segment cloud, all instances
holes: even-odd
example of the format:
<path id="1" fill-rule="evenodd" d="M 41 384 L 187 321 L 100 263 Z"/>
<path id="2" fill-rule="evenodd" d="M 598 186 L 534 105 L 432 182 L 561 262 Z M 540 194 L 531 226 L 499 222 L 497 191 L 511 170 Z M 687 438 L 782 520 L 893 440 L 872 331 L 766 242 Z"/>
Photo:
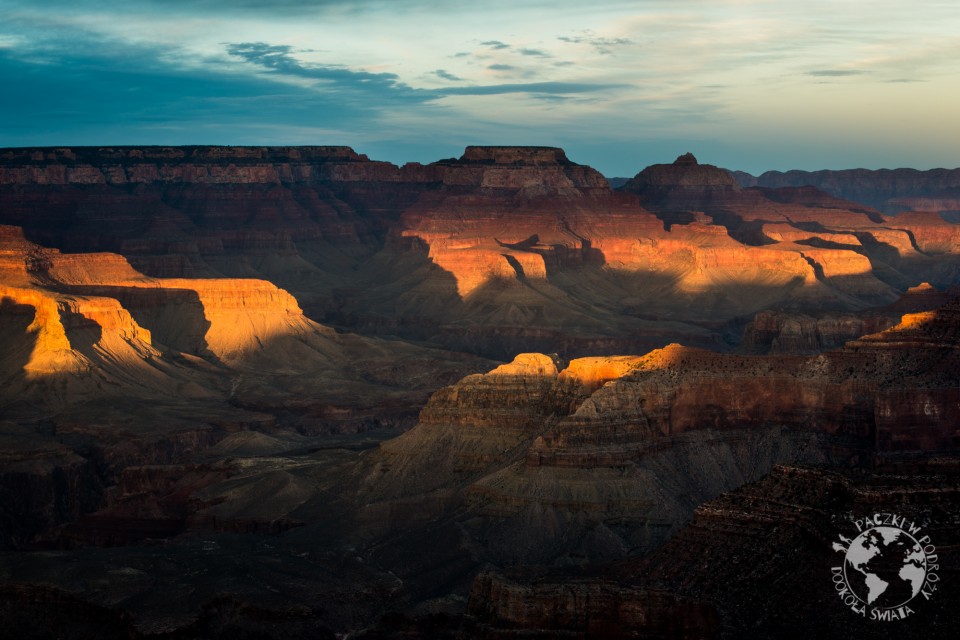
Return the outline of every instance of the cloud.
<path id="1" fill-rule="evenodd" d="M 429 89 L 417 89 L 399 81 L 395 73 L 373 73 L 326 65 L 305 66 L 294 58 L 292 47 L 285 45 L 272 45 L 265 43 L 240 43 L 227 45 L 228 53 L 279 75 L 323 81 L 311 88 L 319 93 L 361 100 L 377 97 L 376 105 L 390 102 L 416 104 L 439 100 L 448 96 L 467 95 L 538 94 L 577 94 L 623 88 L 627 85 L 612 83 L 589 83 L 560 81 L 448 87 Z M 444 70 L 435 70 L 434 74 L 447 80 L 458 81 L 462 79 Z M 509 71 L 515 69 L 511 64 L 492 64 L 487 68 L 497 71 Z"/>
<path id="2" fill-rule="evenodd" d="M 543 94 L 577 94 L 606 91 L 625 88 L 627 85 L 617 84 L 585 83 L 567 82 L 537 82 L 535 83 L 522 83 L 443 88 L 439 92 L 446 95 L 494 95 L 520 93 Z"/>
<path id="3" fill-rule="evenodd" d="M 806 75 L 817 77 L 843 77 L 861 75 L 867 74 L 868 72 L 860 70 L 825 69 L 824 69 L 807 72 Z"/>
<path id="4" fill-rule="evenodd" d="M 956 162 L 955 145 L 942 133 L 954 122 L 946 96 L 955 95 L 960 45 L 949 26 L 956 23 L 957 3 L 937 0 L 915 4 L 877 0 L 866 17 L 859 4 L 812 0 L 806 4 L 749 0 L 648 0 L 644 2 L 561 0 L 350 0 L 21 0 L 0 0 L 0 76 L 8 90 L 0 100 L 0 140 L 5 144 L 143 143 L 322 141 L 318 122 L 334 141 L 359 144 L 372 139 L 389 139 L 405 150 L 427 138 L 470 143 L 503 139 L 508 131 L 519 143 L 567 139 L 570 150 L 589 144 L 636 146 L 636 140 L 696 137 L 695 152 L 706 140 L 745 155 L 747 149 L 770 154 L 729 163 L 763 170 L 763 164 L 797 165 L 796 138 L 806 144 L 807 161 L 817 164 L 815 144 L 835 144 L 835 137 L 819 134 L 843 128 L 848 149 L 868 149 L 864 162 Z M 820 83 L 832 83 L 831 96 L 817 91 Z M 596 146 L 595 158 L 607 157 L 606 147 Z M 769 135 L 755 136 L 758 120 Z M 484 71 L 488 85 L 473 83 Z M 878 148 L 890 151 L 881 161 Z"/>
<path id="5" fill-rule="evenodd" d="M 44 6 L 57 7 L 97 9 L 106 6 L 113 10 L 169 13 L 175 11 L 184 15 L 205 15 L 222 16 L 235 14 L 260 15 L 272 18 L 280 16 L 309 16 L 324 12 L 328 14 L 349 16 L 394 11 L 425 13 L 436 11 L 436 3 L 431 0 L 322 0 L 126 0 L 119 8 L 117 3 L 105 0 L 44 0 Z M 470 7 L 472 3 L 467 0 L 444 0 L 445 9 L 459 10 Z M 36 4 L 34 0 L 26 0 L 25 3 Z"/>
<path id="6" fill-rule="evenodd" d="M 66 64 L 49 55 L 35 63 L 0 53 L 0 76 L 17 88 L 16 99 L 0 100 L 0 138 L 7 144 L 26 145 L 49 144 L 116 144 L 267 143 L 277 139 L 278 132 L 303 127 L 317 127 L 317 113 L 323 113 L 322 123 L 331 137 L 343 138 L 336 130 L 356 128 L 378 115 L 372 107 L 350 103 L 293 85 L 282 85 L 270 80 L 241 75 L 165 69 L 156 65 L 153 51 L 127 50 L 125 56 L 106 58 L 74 53 Z"/>
<path id="7" fill-rule="evenodd" d="M 227 53 L 278 75 L 310 80 L 316 80 L 322 82 L 315 88 L 322 89 L 326 93 L 369 97 L 375 95 L 380 101 L 414 103 L 420 103 L 435 99 L 435 95 L 428 91 L 413 88 L 399 80 L 396 74 L 384 72 L 378 73 L 353 70 L 343 66 L 323 65 L 304 65 L 293 56 L 294 49 L 287 45 L 273 45 L 261 42 L 232 43 L 226 46 Z"/>
<path id="8" fill-rule="evenodd" d="M 334 97 L 346 103 L 354 102 L 370 108 L 368 102 L 381 106 L 391 103 L 413 105 L 439 101 L 446 97 L 461 96 L 490 96 L 516 94 L 525 94 L 541 99 L 545 96 L 562 96 L 593 93 L 622 89 L 627 85 L 612 83 L 565 82 L 561 81 L 458 86 L 429 89 L 415 89 L 399 81 L 395 74 L 354 71 L 346 68 L 326 66 L 304 66 L 293 57 L 293 49 L 285 45 L 271 45 L 264 43 L 241 43 L 227 46 L 228 53 L 279 74 L 322 81 L 313 90 Z M 463 82 L 461 78 L 442 69 L 433 72 L 437 76 L 453 82 Z M 510 71 L 516 69 L 510 64 L 492 64 L 487 67 L 495 71 Z"/>
<path id="9" fill-rule="evenodd" d="M 443 69 L 438 69 L 434 71 L 435 75 L 443 79 L 450 81 L 457 81 L 455 82 L 463 81 L 463 78 L 455 75 Z"/>
<path id="10" fill-rule="evenodd" d="M 607 54 L 612 53 L 613 48 L 633 44 L 631 39 L 623 37 L 612 38 L 608 37 L 601 37 L 595 36 L 591 31 L 585 31 L 583 35 L 567 36 L 561 36 L 556 39 L 569 44 L 587 44 L 593 47 L 598 53 Z"/>
<path id="11" fill-rule="evenodd" d="M 229 54 L 280 73 L 307 78 L 327 80 L 351 80 L 393 87 L 400 86 L 397 75 L 392 73 L 370 73 L 363 71 L 353 71 L 341 66 L 321 65 L 306 67 L 293 57 L 294 49 L 288 45 L 272 45 L 261 42 L 228 44 L 226 49 Z"/>
<path id="12" fill-rule="evenodd" d="M 532 94 L 532 97 L 536 100 L 550 104 L 565 104 L 577 100 L 575 97 L 567 95 L 545 94 Z"/>

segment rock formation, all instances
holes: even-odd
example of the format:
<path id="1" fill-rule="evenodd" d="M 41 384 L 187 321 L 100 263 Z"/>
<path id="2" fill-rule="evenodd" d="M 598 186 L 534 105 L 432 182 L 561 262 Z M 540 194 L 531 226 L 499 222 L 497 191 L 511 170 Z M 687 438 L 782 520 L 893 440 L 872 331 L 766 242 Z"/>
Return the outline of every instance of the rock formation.
<path id="1" fill-rule="evenodd" d="M 744 188 L 757 186 L 771 188 L 812 186 L 838 197 L 862 203 L 889 214 L 895 214 L 905 210 L 942 211 L 958 211 L 958 190 L 960 186 L 960 169 L 935 169 L 924 171 L 903 168 L 899 169 L 868 170 L 864 169 L 809 171 L 768 171 L 758 177 L 742 172 L 731 173 Z"/>
<path id="2" fill-rule="evenodd" d="M 36 620 L 36 635 L 83 635 L 91 625 L 125 637 L 356 635 L 363 637 L 614 635 L 624 629 L 662 637 L 781 636 L 828 602 L 795 598 L 780 618 L 773 603 L 802 588 L 811 573 L 780 579 L 792 559 L 823 556 L 826 524 L 850 508 L 931 509 L 947 546 L 956 513 L 951 465 L 960 442 L 957 285 L 960 281 L 960 238 L 949 214 L 906 210 L 895 217 L 808 186 L 746 186 L 690 155 L 646 169 L 616 191 L 596 172 L 547 147 L 468 147 L 460 157 L 400 167 L 370 160 L 344 146 L 0 149 L 0 545 L 13 551 L 0 559 L 0 614 Z M 812 628 L 859 632 L 831 612 Z"/>
<path id="3" fill-rule="evenodd" d="M 0 379 L 3 385 L 0 402 L 9 435 L 2 469 L 4 492 L 34 487 L 32 502 L 17 498 L 3 504 L 4 544 L 24 544 L 47 529 L 105 505 L 103 488 L 129 465 L 178 463 L 240 429 L 296 429 L 306 433 L 352 431 L 409 421 L 432 390 L 485 361 L 456 354 L 336 332 L 305 317 L 293 296 L 266 281 L 246 279 L 168 279 L 143 276 L 119 255 L 103 253 L 65 254 L 28 242 L 17 227 L 0 227 L 0 347 Z M 178 475 L 176 464 L 167 473 Z"/>
<path id="4" fill-rule="evenodd" d="M 481 518 L 467 528 L 484 547 L 487 558 L 506 565 L 518 562 L 561 563 L 607 560 L 655 548 L 688 519 L 698 504 L 763 476 L 778 462 L 862 464 L 955 450 L 959 443 L 956 362 L 960 354 L 955 334 L 960 323 L 960 305 L 954 302 L 937 311 L 905 316 L 898 326 L 854 340 L 841 349 L 814 356 L 733 356 L 673 345 L 640 357 L 576 359 L 560 369 L 547 355 L 527 354 L 487 374 L 470 376 L 433 396 L 415 429 L 384 445 L 367 462 L 362 493 L 369 514 L 395 514 L 430 499 L 431 519 L 463 509 Z"/>
<path id="5" fill-rule="evenodd" d="M 310 319 L 350 331 L 417 340 L 507 360 L 519 351 L 555 351 L 566 357 L 644 351 L 676 341 L 706 347 L 738 342 L 737 327 L 756 312 L 773 309 L 850 313 L 891 302 L 908 288 L 926 280 L 941 290 L 958 281 L 956 226 L 934 214 L 913 214 L 887 222 L 879 213 L 812 188 L 757 189 L 740 187 L 724 169 L 698 164 L 692 155 L 644 170 L 617 192 L 596 171 L 570 161 L 561 149 L 537 147 L 467 147 L 462 157 L 400 167 L 371 160 L 344 147 L 121 147 L 0 150 L 0 223 L 21 227 L 30 241 L 69 253 L 110 252 L 123 255 L 138 272 L 154 278 L 234 278 L 265 280 L 290 293 Z"/>
<path id="6" fill-rule="evenodd" d="M 949 638 L 954 630 L 950 608 L 959 590 L 952 578 L 958 575 L 957 534 L 948 514 L 955 514 L 960 496 L 956 467 L 932 465 L 917 473 L 893 472 L 835 471 L 791 465 L 778 465 L 763 479 L 697 507 L 693 520 L 662 548 L 646 558 L 625 560 L 578 573 L 522 569 L 480 575 L 472 588 L 469 609 L 485 638 L 512 638 L 521 627 L 527 637 L 556 637 L 562 634 L 611 637 L 634 637 L 638 629 L 658 637 L 712 638 L 719 637 L 790 638 L 852 636 L 870 638 L 888 637 L 889 625 L 854 614 L 841 603 L 831 581 L 831 568 L 839 562 L 831 545 L 854 527 L 848 520 L 876 513 L 892 513 L 924 524 L 924 532 L 937 542 L 940 587 L 928 600 L 922 597 L 911 603 L 916 613 L 898 627 L 898 634 L 912 638 Z"/>

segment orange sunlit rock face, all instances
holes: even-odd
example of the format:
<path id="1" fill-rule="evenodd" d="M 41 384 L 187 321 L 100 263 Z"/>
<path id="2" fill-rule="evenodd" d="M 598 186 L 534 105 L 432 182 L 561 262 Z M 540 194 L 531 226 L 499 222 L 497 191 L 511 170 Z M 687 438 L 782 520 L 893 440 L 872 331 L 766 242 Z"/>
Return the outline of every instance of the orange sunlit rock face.
<path id="1" fill-rule="evenodd" d="M 960 258 L 955 227 L 939 215 L 906 213 L 895 218 L 806 186 L 743 187 L 731 173 L 684 155 L 674 163 L 650 166 L 617 191 L 595 169 L 572 162 L 560 148 L 467 147 L 461 157 L 399 166 L 371 160 L 345 147 L 232 147 L 27 149 L 0 152 L 1 222 L 22 229 L 31 242 L 65 251 L 58 266 L 65 277 L 95 283 L 97 274 L 69 276 L 92 262 L 66 255 L 107 252 L 124 256 L 129 264 L 101 255 L 95 268 L 115 279 L 160 278 L 264 280 L 290 293 L 307 316 L 356 330 L 414 339 L 505 359 L 523 350 L 559 351 L 568 356 L 645 351 L 673 340 L 703 347 L 730 340 L 717 328 L 769 309 L 818 313 L 855 312 L 892 303 L 908 288 L 926 280 L 942 291 L 952 284 Z M 241 352 L 243 344 L 224 344 L 223 351 Z"/>
<path id="2" fill-rule="evenodd" d="M 559 376 L 559 380 L 571 379 L 591 391 L 603 386 L 607 382 L 620 378 L 637 368 L 650 366 L 651 356 L 644 357 L 636 356 L 616 356 L 581 358 L 572 360 Z"/>
<path id="3" fill-rule="evenodd" d="M 538 509 L 549 509 L 550 517 L 577 527 L 616 519 L 636 543 L 656 546 L 697 503 L 767 474 L 774 464 L 788 462 L 836 463 L 863 456 L 883 462 L 905 451 L 936 453 L 960 443 L 957 426 L 957 369 L 960 309 L 955 302 L 935 312 L 907 315 L 900 324 L 822 354 L 801 356 L 737 356 L 673 345 L 639 356 L 577 358 L 565 365 L 549 355 L 525 354 L 485 374 L 471 375 L 433 395 L 417 426 L 404 435 L 381 446 L 364 478 L 363 499 L 382 515 L 416 496 L 443 492 L 445 508 L 464 507 L 483 517 L 514 518 L 518 536 L 536 536 Z"/>
<path id="4" fill-rule="evenodd" d="M 301 396 L 305 385 L 320 385 L 316 400 L 306 397 L 298 402 L 321 403 L 328 392 L 340 398 L 344 420 L 356 412 L 349 406 L 369 402 L 365 395 L 380 383 L 397 384 L 389 375 L 358 373 L 352 384 L 343 367 L 356 360 L 356 369 L 381 369 L 385 360 L 395 368 L 439 367 L 422 379 L 444 374 L 450 364 L 460 374 L 464 370 L 441 353 L 434 355 L 406 345 L 383 344 L 356 336 L 342 335 L 305 317 L 294 296 L 266 280 L 243 278 L 155 278 L 140 273 L 122 256 L 105 252 L 68 254 L 39 246 L 25 239 L 19 227 L 0 227 L 0 273 L 8 284 L 0 284 L 3 347 L 2 373 L 6 381 L 5 403 L 40 403 L 52 409 L 87 400 L 96 401 L 120 397 L 179 402 L 182 397 L 185 411 L 193 401 L 223 401 L 245 397 L 252 404 L 264 402 L 271 394 L 280 402 L 290 402 L 290 396 Z M 344 384 L 355 389 L 330 391 Z"/>

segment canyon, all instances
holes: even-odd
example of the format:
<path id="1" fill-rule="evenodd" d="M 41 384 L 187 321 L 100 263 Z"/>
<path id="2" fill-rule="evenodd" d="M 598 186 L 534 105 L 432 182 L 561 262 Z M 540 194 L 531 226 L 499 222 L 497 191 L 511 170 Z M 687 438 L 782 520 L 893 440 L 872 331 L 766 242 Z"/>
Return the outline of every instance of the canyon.
<path id="1" fill-rule="evenodd" d="M 954 223 L 957 172 L 794 172 L 751 176 L 700 163 L 692 154 L 646 168 L 614 189 L 605 177 L 550 147 L 467 147 L 461 157 L 399 166 L 369 159 L 347 147 L 195 147 L 0 149 L 0 603 L 5 620 L 42 620 L 44 633 L 81 638 L 92 627 L 112 637 L 366 637 L 632 637 L 782 637 L 881 633 L 848 616 L 829 584 L 830 539 L 844 517 L 881 508 L 925 517 L 941 552 L 943 588 L 907 636 L 953 637 L 948 608 L 957 595 L 956 532 L 960 438 L 960 226 Z"/>
<path id="2" fill-rule="evenodd" d="M 742 172 L 734 172 L 734 176 L 741 185 L 773 188 L 784 187 L 812 186 L 838 197 L 864 203 L 889 214 L 918 210 L 925 211 L 940 211 L 954 213 L 960 210 L 960 171 L 953 169 L 937 169 L 924 171 L 902 168 L 898 169 L 867 170 L 861 169 L 833 171 L 771 171 L 755 176 Z"/>

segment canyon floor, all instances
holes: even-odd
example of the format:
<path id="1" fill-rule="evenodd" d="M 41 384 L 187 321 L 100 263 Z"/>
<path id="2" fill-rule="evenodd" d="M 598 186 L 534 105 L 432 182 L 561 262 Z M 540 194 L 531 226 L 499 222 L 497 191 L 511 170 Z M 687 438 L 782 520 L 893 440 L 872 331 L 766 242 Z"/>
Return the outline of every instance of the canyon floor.
<path id="1" fill-rule="evenodd" d="M 960 571 L 960 224 L 960 172 L 795 172 L 754 177 L 699 163 L 690 153 L 616 182 L 545 147 L 468 147 L 462 157 L 401 167 L 371 160 L 345 147 L 0 148 L 0 611 L 3 638 L 153 638 L 888 637 L 956 638 Z M 928 536 L 926 595 L 913 594 L 909 618 L 878 621 L 852 611 L 835 589 L 836 546 L 873 512 L 908 518 Z"/>

